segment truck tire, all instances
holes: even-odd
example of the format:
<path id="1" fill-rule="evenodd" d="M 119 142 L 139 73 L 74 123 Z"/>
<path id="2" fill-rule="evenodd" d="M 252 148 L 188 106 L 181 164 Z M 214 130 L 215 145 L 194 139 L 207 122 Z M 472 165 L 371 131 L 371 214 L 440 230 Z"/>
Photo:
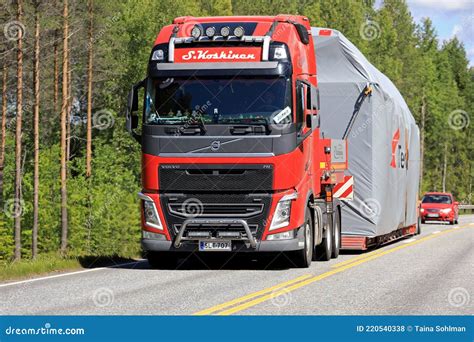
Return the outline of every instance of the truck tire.
<path id="1" fill-rule="evenodd" d="M 316 249 L 317 253 L 317 260 L 322 261 L 328 261 L 331 259 L 332 253 L 333 241 L 332 243 L 333 234 L 332 230 L 333 231 L 332 227 L 328 224 L 328 226 L 326 230 L 323 234 L 325 235 L 324 236 L 320 245 L 318 245 Z"/>
<path id="2" fill-rule="evenodd" d="M 156 269 L 175 269 L 177 265 L 177 261 L 178 259 L 175 253 L 169 252 L 148 252 L 147 255 L 147 259 L 149 264 L 151 268 Z"/>
<path id="3" fill-rule="evenodd" d="M 420 217 L 418 217 L 416 231 L 415 235 L 417 235 L 421 234 L 421 223 L 423 222 Z"/>
<path id="4" fill-rule="evenodd" d="M 339 210 L 335 211 L 334 219 L 332 245 L 332 258 L 337 258 L 339 255 L 341 244 L 341 218 Z"/>
<path id="5" fill-rule="evenodd" d="M 314 244 L 313 233 L 314 229 L 312 217 L 311 213 L 309 208 L 306 208 L 305 215 L 305 221 L 303 227 L 304 244 L 304 248 L 295 252 L 295 264 L 300 268 L 308 268 L 311 264 L 312 259 L 313 255 Z"/>

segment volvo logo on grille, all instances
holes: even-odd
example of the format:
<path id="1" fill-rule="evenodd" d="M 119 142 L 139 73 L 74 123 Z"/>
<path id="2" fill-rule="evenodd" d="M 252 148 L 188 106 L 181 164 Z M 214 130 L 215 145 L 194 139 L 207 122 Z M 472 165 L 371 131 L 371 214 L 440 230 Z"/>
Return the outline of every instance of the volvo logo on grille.
<path id="1" fill-rule="evenodd" d="M 221 143 L 220 141 L 216 140 L 211 143 L 210 147 L 212 151 L 218 151 L 220 149 Z"/>

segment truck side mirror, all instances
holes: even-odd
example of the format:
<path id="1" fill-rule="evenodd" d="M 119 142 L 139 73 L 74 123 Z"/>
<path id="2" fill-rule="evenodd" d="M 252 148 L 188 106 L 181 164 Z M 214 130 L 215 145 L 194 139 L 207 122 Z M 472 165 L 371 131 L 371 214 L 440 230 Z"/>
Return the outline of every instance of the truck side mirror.
<path id="1" fill-rule="evenodd" d="M 127 130 L 137 141 L 137 142 L 141 143 L 141 135 L 137 134 L 134 130 L 138 128 L 138 115 L 135 113 L 138 109 L 138 90 L 144 87 L 145 81 L 144 79 L 133 86 L 128 95 L 128 98 L 126 112 L 126 126 Z"/>
<path id="2" fill-rule="evenodd" d="M 306 114 L 305 119 L 306 127 L 308 128 L 312 128 L 312 119 L 313 115 L 311 114 Z"/>
<path id="3" fill-rule="evenodd" d="M 320 108 L 320 101 L 319 88 L 317 88 L 311 87 L 311 99 L 312 109 L 315 110 L 319 110 Z"/>

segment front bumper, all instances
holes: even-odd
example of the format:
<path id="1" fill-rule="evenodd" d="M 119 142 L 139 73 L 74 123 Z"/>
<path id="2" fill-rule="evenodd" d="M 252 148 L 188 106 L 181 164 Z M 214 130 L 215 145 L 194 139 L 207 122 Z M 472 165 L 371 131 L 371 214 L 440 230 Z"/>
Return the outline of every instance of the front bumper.
<path id="1" fill-rule="evenodd" d="M 438 214 L 437 212 L 438 217 L 429 216 L 430 214 L 431 213 L 426 213 L 420 214 L 422 220 L 427 221 L 449 221 L 453 221 L 455 216 L 454 213 L 443 213 L 439 212 Z"/>
<path id="2" fill-rule="evenodd" d="M 250 243 L 240 240 L 232 240 L 232 252 L 280 252 L 300 250 L 304 248 L 304 231 L 301 227 L 296 229 L 296 238 L 284 240 L 264 241 L 256 241 L 256 244 L 255 248 L 251 247 Z M 168 241 L 142 238 L 141 242 L 143 250 L 155 252 L 161 251 L 178 252 L 198 252 L 199 250 L 198 246 L 199 242 L 198 240 L 186 240 L 181 242 L 179 248 L 175 247 L 174 241 Z M 213 253 L 211 252 L 200 252 L 203 253 Z"/>

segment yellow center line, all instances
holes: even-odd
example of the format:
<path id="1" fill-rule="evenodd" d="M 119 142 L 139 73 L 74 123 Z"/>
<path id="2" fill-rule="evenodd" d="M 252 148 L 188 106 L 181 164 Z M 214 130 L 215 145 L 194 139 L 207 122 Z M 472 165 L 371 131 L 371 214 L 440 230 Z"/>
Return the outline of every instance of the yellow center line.
<path id="1" fill-rule="evenodd" d="M 204 315 L 218 312 L 217 315 L 229 315 L 246 309 L 281 295 L 285 295 L 290 292 L 346 270 L 393 252 L 409 247 L 440 236 L 469 226 L 469 224 L 456 228 L 452 228 L 441 232 L 441 233 L 427 236 L 415 241 L 386 250 L 376 251 L 377 253 L 366 254 L 364 258 L 351 259 L 351 263 L 348 263 L 332 270 L 316 276 L 308 277 L 308 275 L 297 278 L 292 281 L 285 282 L 257 292 L 236 299 L 196 313 L 199 315 Z M 232 306 L 239 303 L 243 304 Z"/>
<path id="2" fill-rule="evenodd" d="M 288 285 L 290 285 L 309 278 L 313 276 L 310 273 L 305 275 L 301 276 L 286 282 L 281 283 L 271 287 L 261 290 L 233 300 L 229 301 L 195 313 L 194 315 L 208 315 L 231 306 L 242 302 L 265 294 L 269 292 L 277 290 Z"/>
<path id="3" fill-rule="evenodd" d="M 365 253 L 360 255 L 341 262 L 335 264 L 330 267 L 332 268 L 337 268 L 353 262 L 360 259 L 364 259 L 370 256 L 382 253 L 385 250 L 381 249 L 377 249 L 379 250 L 372 251 L 368 253 Z"/>

